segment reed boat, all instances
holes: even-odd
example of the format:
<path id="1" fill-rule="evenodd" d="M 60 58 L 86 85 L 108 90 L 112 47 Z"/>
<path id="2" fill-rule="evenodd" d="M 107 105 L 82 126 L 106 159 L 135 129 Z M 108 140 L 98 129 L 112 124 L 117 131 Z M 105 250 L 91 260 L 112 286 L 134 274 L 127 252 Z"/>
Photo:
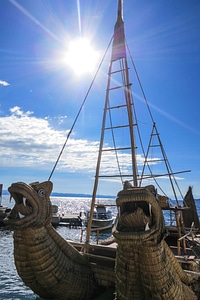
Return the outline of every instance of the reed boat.
<path id="1" fill-rule="evenodd" d="M 8 190 L 15 200 L 16 204 L 9 217 L 4 220 L 8 227 L 14 230 L 14 254 L 17 270 L 24 283 L 42 298 L 68 300 L 79 299 L 106 299 L 106 295 L 110 295 L 110 299 L 138 299 L 200 299 L 200 260 L 197 253 L 193 251 L 195 245 L 199 249 L 195 239 L 199 229 L 199 222 L 192 199 L 192 191 L 190 187 L 187 195 L 183 198 L 177 183 L 176 176 L 189 170 L 173 172 L 168 159 L 160 135 L 131 55 L 125 36 L 124 22 L 122 12 L 122 0 L 118 0 L 117 18 L 111 43 L 110 61 L 108 71 L 105 101 L 103 112 L 100 141 L 90 211 L 90 217 L 88 221 L 85 241 L 80 242 L 62 239 L 53 228 L 51 224 L 52 211 L 49 197 L 53 186 L 51 180 L 52 175 L 72 130 L 70 131 L 66 141 L 47 182 L 27 184 L 21 182 L 12 184 Z M 118 212 L 112 232 L 113 236 L 107 241 L 97 244 L 91 243 L 90 236 L 96 206 L 99 202 L 97 195 L 97 191 L 101 182 L 107 180 L 119 181 L 119 191 L 116 197 L 116 204 Z M 151 123 L 149 142 L 146 137 L 144 144 L 142 137 L 148 130 L 139 128 L 141 123 L 136 112 L 136 103 L 140 97 L 133 97 L 132 86 L 130 79 L 130 73 L 131 63 L 136 74 L 133 89 L 137 82 L 144 100 L 142 102 L 146 109 L 142 108 L 142 114 L 145 119 L 145 123 Z M 170 184 L 166 193 L 160 183 L 167 178 Z M 108 156 L 111 165 L 105 169 L 102 165 Z M 185 228 L 184 221 L 188 220 L 187 214 L 192 211 L 192 218 Z M 170 218 L 170 222 L 166 227 L 164 215 L 167 211 Z M 17 216 L 19 212 L 24 216 L 20 220 Z M 154 151 L 155 157 L 151 156 Z"/>

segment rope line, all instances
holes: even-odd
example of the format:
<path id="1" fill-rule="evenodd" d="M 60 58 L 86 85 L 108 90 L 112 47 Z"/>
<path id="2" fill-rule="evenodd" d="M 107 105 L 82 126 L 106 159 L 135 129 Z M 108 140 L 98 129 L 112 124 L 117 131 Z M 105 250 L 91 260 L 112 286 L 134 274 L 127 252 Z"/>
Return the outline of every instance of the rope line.
<path id="1" fill-rule="evenodd" d="M 77 114 L 70 130 L 67 135 L 66 139 L 56 161 L 48 179 L 49 182 L 56 168 L 62 154 L 68 141 L 74 127 L 76 123 L 84 105 L 87 99 L 89 93 L 93 85 L 98 74 L 105 57 L 107 53 L 111 43 L 113 39 L 113 37 L 112 37 L 103 56 L 99 65 L 92 81 L 85 96 L 83 101 Z"/>

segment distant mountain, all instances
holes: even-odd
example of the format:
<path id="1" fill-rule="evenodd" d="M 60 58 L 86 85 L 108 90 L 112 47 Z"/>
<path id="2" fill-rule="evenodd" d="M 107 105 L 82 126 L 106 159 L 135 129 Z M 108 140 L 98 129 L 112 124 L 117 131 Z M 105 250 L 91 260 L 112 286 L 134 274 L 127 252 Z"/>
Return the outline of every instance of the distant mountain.
<path id="1" fill-rule="evenodd" d="M 2 195 L 9 195 L 10 193 L 6 190 L 2 190 Z"/>
<path id="2" fill-rule="evenodd" d="M 77 197 L 90 198 L 93 196 L 90 194 L 82 194 L 76 193 L 78 194 L 74 193 L 66 193 L 52 192 L 51 195 L 53 197 Z M 98 198 L 116 198 L 116 196 L 106 195 L 97 195 Z M 10 195 L 10 193 L 6 190 L 2 190 L 2 195 Z M 196 199 L 194 200 L 196 201 L 200 201 L 200 198 Z"/>
<path id="3" fill-rule="evenodd" d="M 71 193 L 64 193 L 55 192 L 51 193 L 51 196 L 56 197 L 76 197 L 91 198 L 92 196 L 91 194 Z M 115 198 L 115 196 L 105 195 L 97 195 L 98 198 Z"/>
<path id="4" fill-rule="evenodd" d="M 79 197 L 90 198 L 91 196 L 91 194 L 83 194 L 79 193 L 81 194 L 71 193 L 66 193 L 52 192 L 51 195 L 53 197 Z M 115 198 L 115 196 L 103 195 L 97 195 L 98 198 Z M 10 195 L 10 194 L 7 190 L 3 190 L 2 193 L 2 195 Z"/>

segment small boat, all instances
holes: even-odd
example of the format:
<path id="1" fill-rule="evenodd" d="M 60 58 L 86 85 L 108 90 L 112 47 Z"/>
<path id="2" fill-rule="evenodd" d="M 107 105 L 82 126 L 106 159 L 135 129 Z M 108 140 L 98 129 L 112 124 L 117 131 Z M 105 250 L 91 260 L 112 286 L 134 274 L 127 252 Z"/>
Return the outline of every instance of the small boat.
<path id="1" fill-rule="evenodd" d="M 94 210 L 93 215 L 91 228 L 99 228 L 103 229 L 103 228 L 107 229 L 112 228 L 113 223 L 115 219 L 112 215 L 112 211 L 108 209 L 107 208 L 104 204 L 96 204 Z M 86 210 L 80 212 L 80 216 L 83 222 L 83 225 L 87 227 L 88 222 L 90 218 L 90 209 L 86 209 Z"/>

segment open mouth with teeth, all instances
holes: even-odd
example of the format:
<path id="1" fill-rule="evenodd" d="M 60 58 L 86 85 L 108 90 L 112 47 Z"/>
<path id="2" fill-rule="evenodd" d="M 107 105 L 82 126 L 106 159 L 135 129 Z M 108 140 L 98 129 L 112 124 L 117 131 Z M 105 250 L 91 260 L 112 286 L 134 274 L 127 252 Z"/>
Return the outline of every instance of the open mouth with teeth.
<path id="1" fill-rule="evenodd" d="M 16 209 L 18 213 L 19 218 L 21 219 L 29 215 L 33 212 L 33 207 L 32 207 L 30 202 L 26 199 L 28 198 L 22 197 L 24 196 L 16 193 L 13 193 L 12 197 L 15 199 L 16 203 Z"/>
<path id="2" fill-rule="evenodd" d="M 135 202 L 129 201 L 131 202 L 125 202 L 121 204 L 119 210 L 120 210 L 119 225 L 120 226 L 122 231 L 124 230 L 139 231 L 145 231 L 149 230 L 153 220 L 151 206 L 151 204 L 144 201 L 138 202 L 140 201 L 133 201 Z"/>
<path id="3" fill-rule="evenodd" d="M 118 214 L 116 223 L 115 228 L 118 232 L 130 232 L 134 234 L 138 234 L 140 235 L 145 234 L 149 232 L 153 229 L 160 229 L 164 227 L 164 221 L 162 212 L 154 193 L 147 188 L 134 187 L 129 189 L 120 191 L 116 201 L 118 209 Z"/>
<path id="4" fill-rule="evenodd" d="M 15 228 L 22 228 L 39 225 L 45 222 L 49 217 L 51 220 L 51 204 L 49 198 L 50 193 L 52 189 L 52 182 L 37 183 L 27 184 L 22 182 L 18 182 L 12 184 L 8 189 L 12 198 L 15 200 L 15 205 L 8 216 L 4 219 L 4 223 L 9 227 L 14 229 Z"/>

